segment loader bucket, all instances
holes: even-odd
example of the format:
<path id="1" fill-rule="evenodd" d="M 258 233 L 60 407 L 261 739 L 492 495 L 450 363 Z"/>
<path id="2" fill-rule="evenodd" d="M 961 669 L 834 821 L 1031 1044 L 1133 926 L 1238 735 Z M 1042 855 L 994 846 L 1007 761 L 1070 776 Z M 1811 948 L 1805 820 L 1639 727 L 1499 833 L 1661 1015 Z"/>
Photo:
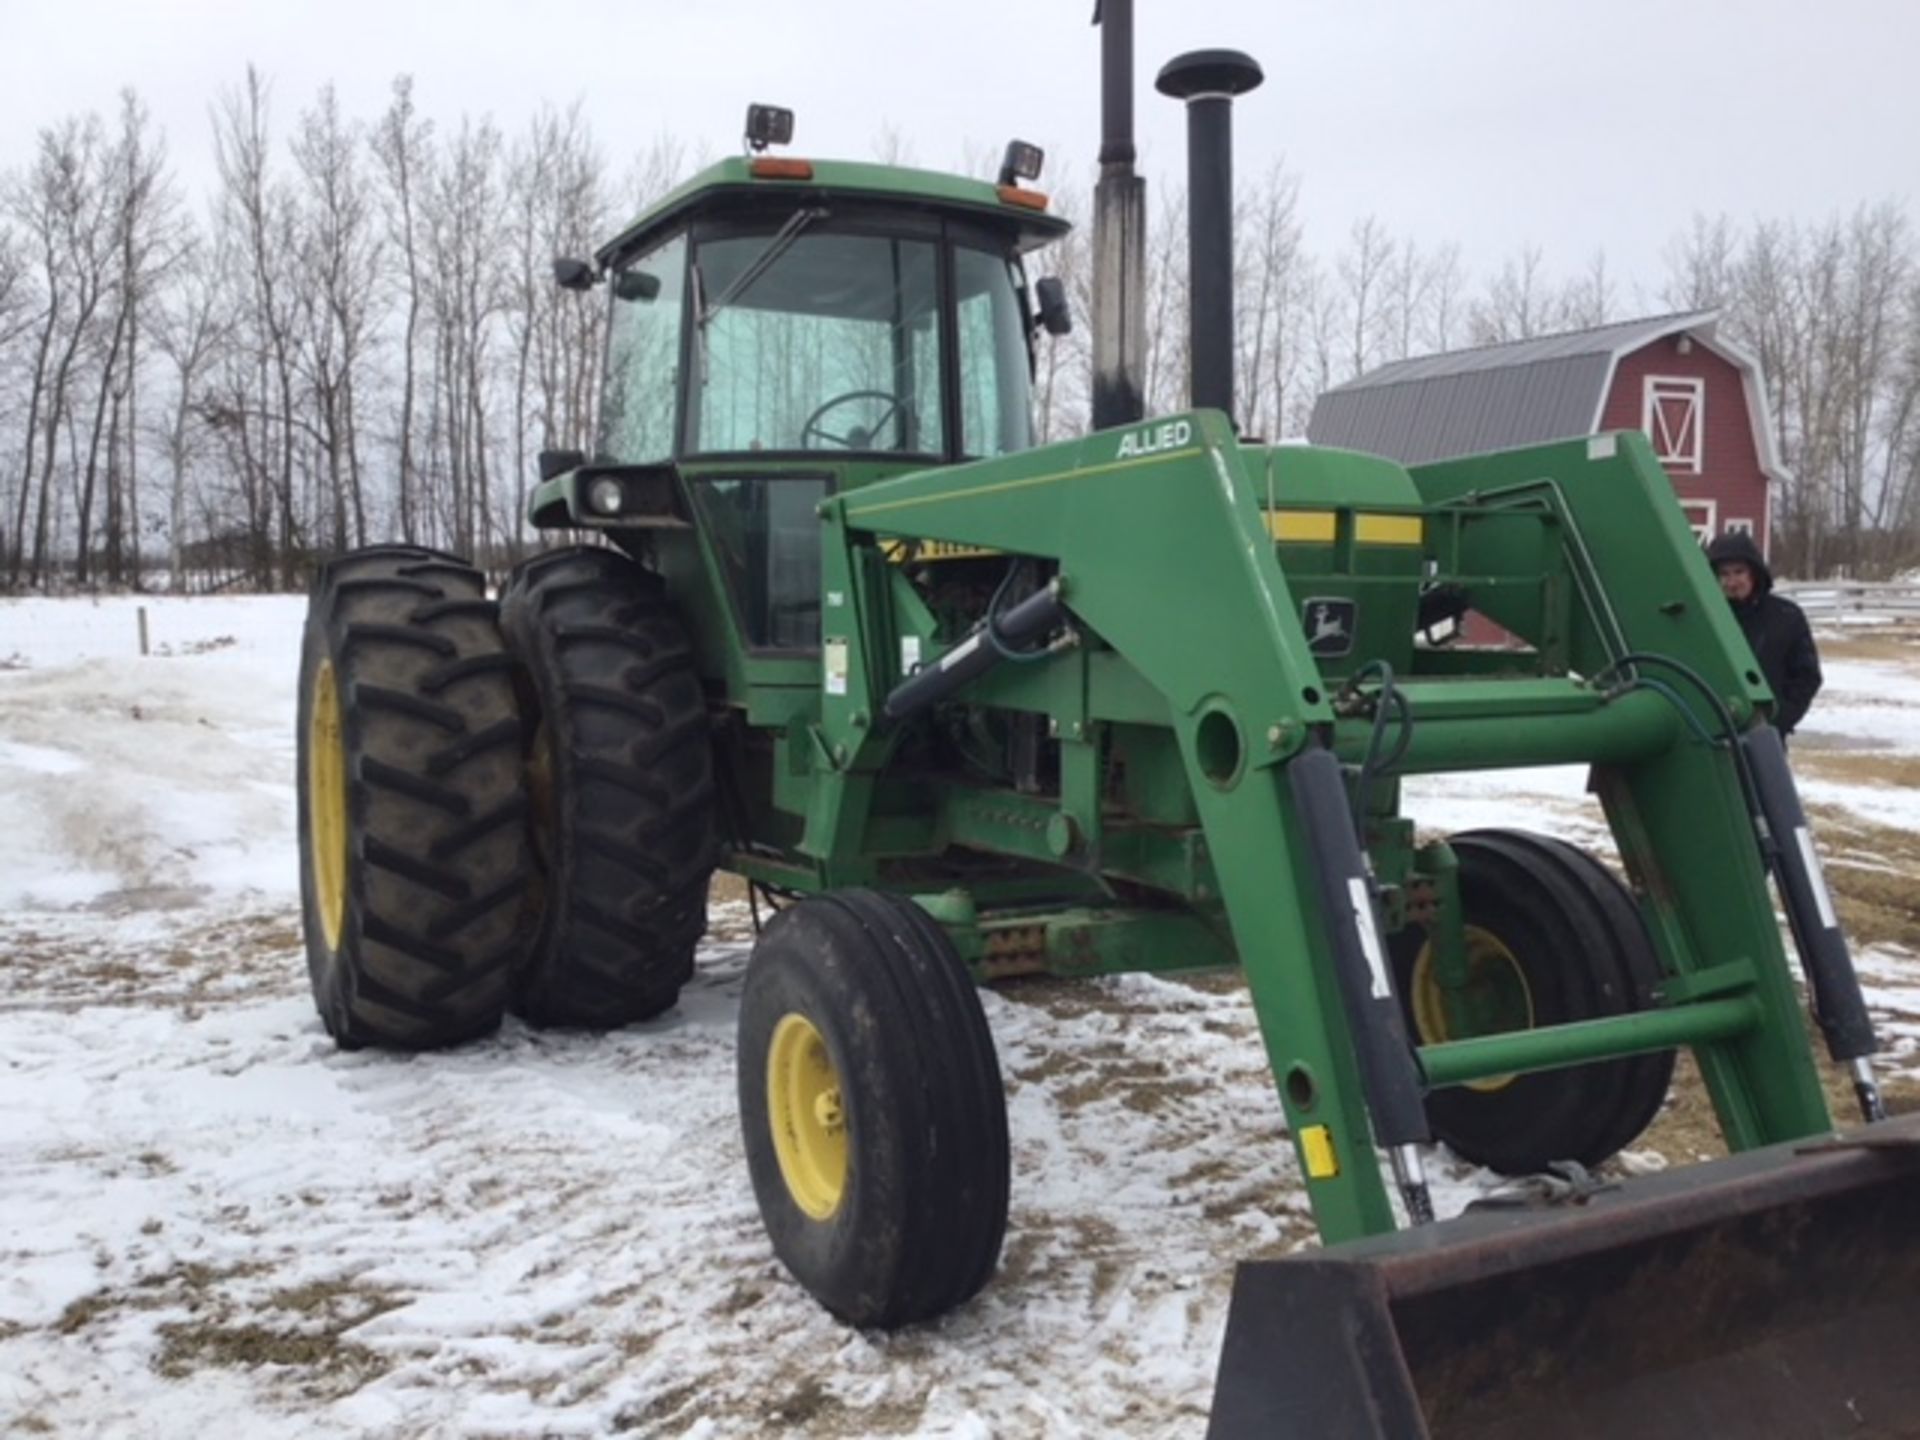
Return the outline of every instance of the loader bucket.
<path id="1" fill-rule="evenodd" d="M 1617 1437 L 1700 1440 L 1721 1436 L 1920 1437 L 1920 1114 L 1829 1139 L 1778 1146 L 1636 1180 L 1569 1206 L 1471 1210 L 1460 1218 L 1283 1260 L 1242 1263 L 1236 1277 L 1208 1435 L 1213 1440 L 1247 1437 Z"/>

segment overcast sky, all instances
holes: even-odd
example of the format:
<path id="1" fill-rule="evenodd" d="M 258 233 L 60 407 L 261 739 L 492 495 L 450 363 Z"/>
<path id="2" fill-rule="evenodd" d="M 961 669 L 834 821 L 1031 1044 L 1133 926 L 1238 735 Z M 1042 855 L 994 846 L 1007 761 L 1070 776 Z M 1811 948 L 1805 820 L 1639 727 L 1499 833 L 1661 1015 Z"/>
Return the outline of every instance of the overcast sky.
<path id="1" fill-rule="evenodd" d="M 1329 252 L 1366 212 L 1429 246 L 1457 240 L 1470 266 L 1486 270 L 1525 244 L 1541 245 L 1555 274 L 1572 274 L 1602 245 L 1614 270 L 1657 286 L 1664 246 L 1695 212 L 1820 217 L 1871 199 L 1900 198 L 1920 224 L 1920 0 L 1165 0 L 1138 0 L 1138 131 L 1148 176 L 1174 175 L 1184 162 L 1181 107 L 1151 91 L 1158 66 L 1186 48 L 1239 47 L 1263 63 L 1268 82 L 1237 108 L 1237 165 L 1248 175 L 1283 157 L 1300 178 L 1311 242 Z M 765 99 L 797 110 L 796 153 L 865 158 L 891 129 L 922 165 L 951 166 L 969 145 L 997 149 L 1013 134 L 1047 145 L 1052 163 L 1090 165 L 1098 146 L 1098 43 L 1089 0 L 786 0 L 673 0 L 422 3 L 409 0 L 0 0 L 0 170 L 26 162 L 39 126 L 89 107 L 110 115 L 121 86 L 136 87 L 166 132 L 179 174 L 196 191 L 211 179 L 208 101 L 254 63 L 272 78 L 278 132 L 328 79 L 351 116 L 372 119 L 397 73 L 413 74 L 420 107 L 443 124 L 487 112 L 511 132 L 540 104 L 580 101 L 615 168 L 665 129 L 716 153 L 736 149 L 745 103 Z"/>

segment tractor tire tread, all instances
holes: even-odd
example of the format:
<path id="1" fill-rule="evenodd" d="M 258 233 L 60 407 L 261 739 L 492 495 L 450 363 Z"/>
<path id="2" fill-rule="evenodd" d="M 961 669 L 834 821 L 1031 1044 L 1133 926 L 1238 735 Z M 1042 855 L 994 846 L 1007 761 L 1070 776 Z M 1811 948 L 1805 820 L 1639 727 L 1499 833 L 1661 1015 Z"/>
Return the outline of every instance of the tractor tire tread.
<path id="1" fill-rule="evenodd" d="M 1594 912 L 1612 941 L 1608 951 L 1615 964 L 1617 993 L 1626 997 L 1622 1011 L 1652 1008 L 1664 973 L 1660 958 L 1636 902 L 1624 881 L 1594 856 L 1555 837 L 1534 836 L 1542 852 L 1555 858 L 1571 879 L 1582 886 L 1591 897 Z M 1597 1128 L 1595 1148 L 1612 1155 L 1632 1143 L 1658 1115 L 1670 1088 L 1678 1052 L 1670 1049 L 1626 1058 L 1617 1062 L 1625 1082 L 1620 1105 L 1610 1127 Z"/>
<path id="2" fill-rule="evenodd" d="M 1518 954 L 1530 953 L 1528 985 L 1538 1024 L 1620 1015 L 1651 1005 L 1660 965 L 1637 909 L 1616 877 L 1594 857 L 1562 841 L 1518 830 L 1472 830 L 1449 837 L 1461 865 L 1461 891 L 1469 924 L 1483 924 Z M 1592 1167 L 1617 1152 L 1641 1133 L 1665 1100 L 1674 1057 L 1670 1051 L 1597 1062 L 1518 1077 L 1499 1091 L 1437 1090 L 1427 1104 L 1436 1134 L 1465 1158 L 1506 1173 L 1536 1172 L 1553 1160 L 1571 1159 Z M 1400 949 L 1403 973 L 1417 938 Z"/>
<path id="3" fill-rule="evenodd" d="M 870 890 L 827 891 L 780 912 L 756 948 L 743 997 L 740 1080 L 743 1121 L 757 1196 L 777 1253 L 824 1306 L 855 1326 L 891 1329 L 936 1318 L 968 1300 L 992 1277 L 1005 1238 L 1011 1171 L 1004 1089 L 990 1031 L 977 990 L 944 931 L 910 899 Z M 808 1221 L 788 1197 L 765 1121 L 765 1032 L 802 995 L 819 1007 L 806 1017 L 831 1039 L 837 1033 L 859 1052 L 835 1054 L 848 1099 L 853 1155 L 841 1208 L 826 1221 Z"/>
<path id="4" fill-rule="evenodd" d="M 418 547 L 382 546 L 349 553 L 323 566 L 315 577 L 302 670 L 302 746 L 308 745 L 309 686 L 323 659 L 336 670 L 347 778 L 345 916 L 336 948 L 327 948 L 311 892 L 306 896 L 309 968 L 317 1006 L 330 1033 L 344 1047 L 438 1048 L 491 1032 L 504 1012 L 511 970 L 524 945 L 522 914 L 528 871 L 524 830 L 513 822 L 526 813 L 517 705 L 494 610 L 479 572 L 452 556 Z M 302 852 L 311 847 L 302 765 Z M 303 886 L 313 891 L 311 858 L 303 853 Z"/>
<path id="5" fill-rule="evenodd" d="M 514 1008 L 534 1023 L 604 1029 L 650 1018 L 671 1007 L 693 970 L 693 953 L 706 927 L 706 892 L 716 856 L 712 768 L 705 695 L 693 666 L 692 647 L 658 577 L 605 546 L 548 551 L 516 569 L 502 599 L 502 621 L 527 694 L 542 718 L 553 771 L 549 848 L 539 935 L 514 997 Z"/>

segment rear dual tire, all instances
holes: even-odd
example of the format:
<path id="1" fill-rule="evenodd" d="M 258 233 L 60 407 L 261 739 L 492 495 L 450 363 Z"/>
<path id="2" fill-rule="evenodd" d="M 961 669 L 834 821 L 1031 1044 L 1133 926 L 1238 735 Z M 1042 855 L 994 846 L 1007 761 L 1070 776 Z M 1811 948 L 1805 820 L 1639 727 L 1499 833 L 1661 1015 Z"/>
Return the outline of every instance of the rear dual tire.
<path id="1" fill-rule="evenodd" d="M 705 698 L 688 637 L 657 576 L 604 546 L 544 552 L 515 571 L 502 594 L 501 624 L 516 665 L 526 734 L 539 916 L 513 996 L 513 1009 L 534 1024 L 606 1029 L 654 1017 L 672 1006 L 693 970 L 696 947 L 706 929 L 707 891 L 715 860 L 713 761 Z"/>
<path id="2" fill-rule="evenodd" d="M 655 576 L 606 548 L 548 552 L 515 571 L 500 610 L 486 598 L 483 576 L 458 558 L 414 546 L 377 546 L 340 557 L 316 577 L 303 645 L 298 702 L 298 799 L 304 922 L 310 979 L 323 1024 L 341 1045 L 429 1049 L 491 1032 L 509 1006 L 535 1024 L 613 1028 L 670 1008 L 692 970 L 714 858 L 712 765 L 704 698 L 686 635 Z"/>
<path id="3" fill-rule="evenodd" d="M 479 572 L 454 557 L 413 547 L 385 546 L 352 553 L 328 565 L 316 578 L 302 649 L 298 710 L 298 802 L 304 924 L 310 982 L 323 1024 L 340 1045 L 424 1049 L 450 1045 L 489 1032 L 500 1022 L 522 941 L 522 905 L 530 873 L 518 717 L 511 670 Z"/>

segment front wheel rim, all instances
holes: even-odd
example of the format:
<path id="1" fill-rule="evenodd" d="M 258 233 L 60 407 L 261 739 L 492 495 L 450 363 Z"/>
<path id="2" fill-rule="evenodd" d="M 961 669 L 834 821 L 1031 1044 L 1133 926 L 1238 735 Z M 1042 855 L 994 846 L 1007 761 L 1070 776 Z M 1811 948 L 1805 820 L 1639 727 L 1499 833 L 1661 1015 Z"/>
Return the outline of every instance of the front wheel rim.
<path id="1" fill-rule="evenodd" d="M 1508 946 L 1490 931 L 1478 926 L 1466 925 L 1463 936 L 1468 966 L 1467 988 L 1482 991 L 1496 1019 L 1483 1033 L 1492 1034 L 1532 1029 L 1536 1023 L 1534 1003 L 1523 967 Z M 1446 998 L 1435 969 L 1432 942 L 1423 945 L 1413 968 L 1411 1003 L 1419 1042 L 1432 1045 L 1469 1037 L 1454 1034 L 1447 1018 Z M 1507 1088 L 1518 1076 L 1506 1075 L 1465 1082 L 1466 1088 L 1488 1093 Z"/>
<path id="2" fill-rule="evenodd" d="M 789 1012 L 779 1020 L 769 1041 L 767 1078 L 768 1118 L 782 1179 L 793 1202 L 813 1220 L 825 1220 L 835 1213 L 844 1198 L 848 1172 L 848 1137 L 840 1077 L 822 1033 L 805 1016 Z"/>

